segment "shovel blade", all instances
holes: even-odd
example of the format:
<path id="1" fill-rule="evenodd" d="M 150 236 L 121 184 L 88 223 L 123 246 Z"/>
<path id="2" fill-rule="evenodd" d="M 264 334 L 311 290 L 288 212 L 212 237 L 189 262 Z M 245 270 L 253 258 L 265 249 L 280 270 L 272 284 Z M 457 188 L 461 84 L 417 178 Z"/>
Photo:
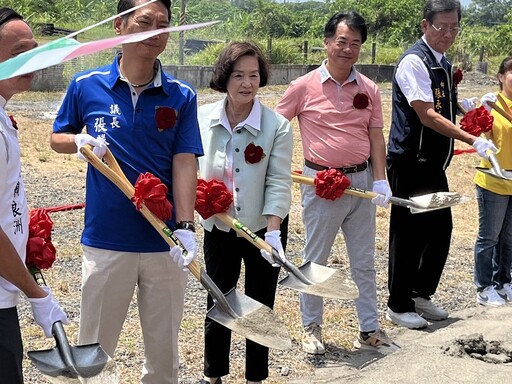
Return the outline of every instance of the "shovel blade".
<path id="1" fill-rule="evenodd" d="M 252 341 L 269 348 L 282 350 L 291 349 L 292 345 L 291 339 L 288 330 L 281 321 L 270 308 L 239 292 L 233 288 L 224 296 L 229 305 L 238 316 L 234 318 L 224 311 L 215 304 L 207 313 L 208 317 L 244 337 Z"/>
<path id="2" fill-rule="evenodd" d="M 460 204 L 467 201 L 467 198 L 460 194 L 456 192 L 437 192 L 414 197 L 409 198 L 416 205 L 410 207 L 411 213 L 419 213 L 437 210 L 446 208 Z"/>
<path id="3" fill-rule="evenodd" d="M 357 288 L 352 279 L 341 271 L 314 263 L 308 261 L 297 269 L 311 282 L 311 284 L 305 283 L 295 275 L 291 273 L 280 281 L 279 284 L 298 291 L 309 294 L 328 298 L 341 299 L 354 299 L 358 297 L 359 293 Z"/>
<path id="4" fill-rule="evenodd" d="M 109 372 L 111 376 L 117 375 L 115 364 L 103 350 L 99 344 L 93 344 L 70 347 L 70 350 L 73 361 L 72 365 L 66 363 L 61 356 L 61 352 L 58 347 L 46 350 L 34 351 L 29 351 L 28 355 L 32 362 L 40 372 L 49 377 L 59 377 L 69 379 L 77 379 L 77 381 L 72 381 L 66 380 L 65 383 L 77 382 L 84 383 L 86 379 L 96 377 L 100 375 L 105 376 L 105 373 Z M 110 380 L 108 384 L 117 382 Z"/>
<path id="5" fill-rule="evenodd" d="M 495 168 L 490 168 L 476 167 L 477 170 L 481 172 L 485 173 L 493 177 L 505 180 L 512 180 L 512 171 L 503 169 L 502 168 L 501 172 L 497 172 Z"/>

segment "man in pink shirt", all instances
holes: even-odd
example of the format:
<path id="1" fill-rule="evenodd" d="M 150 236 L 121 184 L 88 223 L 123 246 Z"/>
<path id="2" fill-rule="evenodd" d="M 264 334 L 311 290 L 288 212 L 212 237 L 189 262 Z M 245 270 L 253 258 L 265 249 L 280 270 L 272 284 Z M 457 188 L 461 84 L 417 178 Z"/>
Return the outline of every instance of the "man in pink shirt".
<path id="1" fill-rule="evenodd" d="M 347 195 L 333 201 L 316 196 L 314 187 L 302 185 L 301 189 L 304 225 L 306 230 L 306 243 L 304 259 L 325 266 L 333 244 L 339 230 L 343 232 L 349 258 L 352 277 L 358 287 L 360 296 L 355 300 L 360 332 L 354 344 L 359 348 L 374 348 L 386 354 L 399 348 L 380 328 L 378 318 L 374 262 L 376 205 L 387 207 L 391 192 L 385 177 L 385 162 L 386 150 L 383 132 L 383 119 L 380 93 L 376 84 L 356 70 L 354 66 L 359 57 L 360 50 L 367 37 L 366 21 L 354 11 L 334 14 L 326 24 L 324 32 L 324 43 L 328 56 L 319 68 L 293 81 L 275 110 L 290 120 L 297 117 L 301 134 L 305 164 L 302 174 L 314 177 L 317 171 L 329 168 L 339 168 L 349 179 L 352 186 L 380 193 L 373 201 Z M 300 300 L 302 319 L 305 330 L 303 345 L 305 352 L 313 354 L 325 354 L 321 333 L 323 310 L 322 297 L 300 294 Z"/>

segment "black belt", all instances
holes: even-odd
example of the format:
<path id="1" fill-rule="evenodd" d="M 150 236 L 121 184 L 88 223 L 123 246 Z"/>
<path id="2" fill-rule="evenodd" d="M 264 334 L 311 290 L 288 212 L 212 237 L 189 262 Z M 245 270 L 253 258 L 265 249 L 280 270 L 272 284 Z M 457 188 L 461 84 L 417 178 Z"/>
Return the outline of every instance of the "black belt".
<path id="1" fill-rule="evenodd" d="M 351 166 L 336 168 L 334 168 L 346 174 L 351 173 L 355 173 L 363 171 L 368 168 L 368 161 L 363 162 L 363 163 Z M 304 161 L 305 166 L 318 171 L 324 170 L 332 168 L 333 167 L 329 167 L 316 164 L 306 159 Z"/>

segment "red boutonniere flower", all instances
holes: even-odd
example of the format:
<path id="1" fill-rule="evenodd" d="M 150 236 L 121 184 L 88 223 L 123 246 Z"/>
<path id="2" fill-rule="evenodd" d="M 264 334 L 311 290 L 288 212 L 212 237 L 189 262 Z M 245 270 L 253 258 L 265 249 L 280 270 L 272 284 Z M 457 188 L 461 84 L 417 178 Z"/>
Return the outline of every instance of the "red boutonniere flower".
<path id="1" fill-rule="evenodd" d="M 9 115 L 9 117 L 11 121 L 13 127 L 17 130 L 18 128 L 17 122 L 13 116 L 11 115 Z"/>
<path id="2" fill-rule="evenodd" d="M 157 106 L 155 113 L 155 119 L 157 128 L 161 132 L 167 129 L 174 128 L 176 124 L 177 120 L 177 111 L 173 108 L 162 106 Z"/>
<path id="3" fill-rule="evenodd" d="M 265 154 L 262 147 L 261 146 L 257 146 L 253 143 L 249 143 L 244 152 L 245 160 L 247 163 L 252 164 L 258 163 L 260 161 L 265 157 Z"/>
<path id="4" fill-rule="evenodd" d="M 167 199 L 167 195 L 168 189 L 166 185 L 162 183 L 160 179 L 148 172 L 143 174 L 140 174 L 135 184 L 135 190 L 133 200 L 136 206 L 137 210 L 141 210 L 141 205 L 143 204 L 154 214 L 164 222 L 172 218 L 172 205 Z"/>
<path id="5" fill-rule="evenodd" d="M 368 107 L 369 103 L 369 99 L 367 95 L 363 93 L 358 93 L 354 96 L 353 103 L 353 107 L 356 109 L 364 109 Z"/>
<path id="6" fill-rule="evenodd" d="M 456 86 L 462 81 L 463 77 L 463 73 L 461 69 L 460 68 L 456 68 L 453 74 L 453 80 L 454 86 Z"/>
<path id="7" fill-rule="evenodd" d="M 314 182 L 316 188 L 315 193 L 320 197 L 331 200 L 335 200 L 343 195 L 344 191 L 351 185 L 350 180 L 340 171 L 336 169 L 333 168 L 317 172 Z"/>
<path id="8" fill-rule="evenodd" d="M 223 182 L 216 180 L 205 181 L 204 179 L 199 179 L 198 182 L 196 196 L 195 209 L 205 220 L 218 213 L 226 212 L 233 201 L 233 197 Z"/>
<path id="9" fill-rule="evenodd" d="M 56 250 L 51 241 L 51 234 L 53 226 L 53 222 L 45 209 L 35 209 L 30 212 L 29 231 L 29 237 L 26 250 L 27 252 L 25 264 L 26 264 L 28 268 L 47 269 L 51 267 L 56 258 Z"/>
<path id="10" fill-rule="evenodd" d="M 461 128 L 472 135 L 477 137 L 481 135 L 481 133 L 490 131 L 492 128 L 494 119 L 485 108 L 483 105 L 466 113 L 461 120 L 460 123 Z"/>

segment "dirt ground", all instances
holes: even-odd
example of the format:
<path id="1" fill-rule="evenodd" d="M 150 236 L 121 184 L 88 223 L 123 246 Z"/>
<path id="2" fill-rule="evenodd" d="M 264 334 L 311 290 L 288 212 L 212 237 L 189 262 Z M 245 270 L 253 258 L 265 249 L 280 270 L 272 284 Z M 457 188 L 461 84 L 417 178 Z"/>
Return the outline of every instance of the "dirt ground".
<path id="1" fill-rule="evenodd" d="M 7 104 L 7 110 L 16 117 L 19 126 L 24 176 L 31 208 L 38 208 L 77 204 L 84 201 L 86 164 L 76 159 L 75 155 L 60 155 L 51 151 L 48 142 L 53 117 L 62 97 L 62 93 L 29 93 L 17 96 Z M 302 334 L 297 292 L 280 286 L 277 295 L 275 312 L 287 328 L 292 340 L 292 350 L 271 350 L 269 365 L 270 371 L 269 383 L 284 383 L 313 373 L 316 367 L 347 362 L 357 369 L 373 362 L 354 353 L 353 344 L 358 328 L 353 301 L 325 299 L 324 334 L 327 352 L 324 356 L 316 357 L 303 353 L 300 346 Z M 466 154 L 454 157 L 448 172 L 451 189 L 467 196 L 469 202 L 453 208 L 454 229 L 450 256 L 435 300 L 450 311 L 476 307 L 472 278 L 473 270 L 473 248 L 477 227 L 477 207 L 474 197 L 473 177 L 479 161 L 476 154 Z M 78 210 L 51 214 L 54 224 L 53 242 L 58 251 L 58 258 L 53 267 L 45 273 L 47 280 L 71 319 L 66 331 L 71 342 L 76 344 L 79 314 L 80 278 L 80 235 L 83 224 L 83 212 Z M 206 307 L 206 292 L 194 278 L 190 275 L 185 306 L 185 313 L 180 333 L 180 383 L 187 384 L 196 383 L 202 376 L 202 354 L 203 324 Z M 143 347 L 135 301 L 131 305 L 115 357 L 123 384 L 133 384 L 138 382 L 143 361 Z M 395 327 L 385 319 L 385 305 L 387 297 L 387 250 L 389 211 L 379 208 L 377 213 L 376 262 L 380 319 L 384 329 L 391 330 Z M 298 185 L 293 185 L 293 203 L 290 213 L 290 231 L 287 257 L 295 264 L 300 265 L 304 243 L 304 231 L 301 221 L 301 208 Z M 54 347 L 53 339 L 43 339 L 41 331 L 34 323 L 27 305 L 24 301 L 19 307 L 26 350 Z M 460 97 L 480 96 L 497 88 L 497 83 L 492 77 L 474 73 L 466 75 L 459 88 Z M 231 373 L 222 380 L 226 383 L 240 383 L 244 381 L 244 340 L 235 333 L 232 344 Z M 348 273 L 348 262 L 342 236 L 338 236 L 328 265 Z M 287 87 L 276 86 L 261 89 L 260 98 L 266 104 L 273 107 Z M 389 128 L 391 96 L 390 84 L 381 84 L 385 117 L 385 137 Z M 44 380 L 27 359 L 24 366 L 27 383 L 44 383 Z M 293 163 L 294 169 L 301 169 L 303 160 L 299 136 L 297 132 Z M 199 89 L 200 104 L 218 100 L 222 95 Z M 466 144 L 460 143 L 456 147 L 469 148 Z M 243 293 L 243 285 L 236 288 Z"/>

